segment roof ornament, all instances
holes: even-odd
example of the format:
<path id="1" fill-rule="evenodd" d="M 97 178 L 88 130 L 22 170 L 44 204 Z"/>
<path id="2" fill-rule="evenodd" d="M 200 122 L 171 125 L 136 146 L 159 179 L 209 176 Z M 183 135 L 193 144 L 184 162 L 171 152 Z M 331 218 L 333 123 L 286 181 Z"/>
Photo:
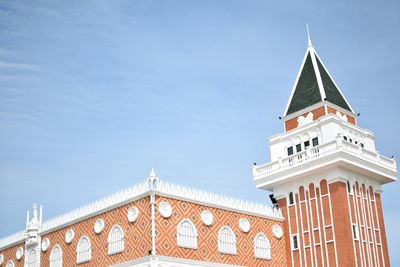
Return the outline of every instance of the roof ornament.
<path id="1" fill-rule="evenodd" d="M 157 183 L 159 180 L 159 179 L 156 174 L 154 170 L 154 168 L 152 168 L 150 173 L 147 179 L 149 186 L 150 189 L 156 189 L 157 185 Z"/>
<path id="2" fill-rule="evenodd" d="M 308 23 L 306 25 L 307 30 L 308 42 L 308 47 L 312 47 L 313 46 L 311 40 L 309 28 Z"/>

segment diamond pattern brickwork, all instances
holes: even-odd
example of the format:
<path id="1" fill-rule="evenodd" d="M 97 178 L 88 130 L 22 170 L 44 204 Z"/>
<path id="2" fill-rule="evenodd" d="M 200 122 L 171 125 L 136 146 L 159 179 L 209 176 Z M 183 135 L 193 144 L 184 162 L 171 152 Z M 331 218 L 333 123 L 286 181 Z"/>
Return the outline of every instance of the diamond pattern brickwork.
<path id="1" fill-rule="evenodd" d="M 157 253 L 159 255 L 220 263 L 255 267 L 260 266 L 286 266 L 285 241 L 284 236 L 280 239 L 275 238 L 272 233 L 272 228 L 276 223 L 283 228 L 283 222 L 248 215 L 221 209 L 204 206 L 184 201 L 157 196 L 157 205 L 166 200 L 172 205 L 172 216 L 168 218 L 163 218 L 159 212 L 156 213 Z M 198 249 L 191 249 L 178 247 L 176 236 L 178 224 L 185 218 L 189 218 L 193 222 L 197 229 L 198 235 Z M 218 233 L 221 227 L 227 225 L 234 231 L 237 241 L 237 254 L 233 255 L 223 254 L 218 252 Z M 254 258 L 254 238 L 260 232 L 264 232 L 268 238 L 271 244 L 272 260 L 258 259 Z M 210 226 L 204 225 L 200 218 L 200 214 L 204 209 L 208 209 L 214 215 L 214 223 Z M 251 230 L 247 233 L 242 232 L 239 227 L 239 218 L 247 218 L 251 224 Z"/>
<path id="2" fill-rule="evenodd" d="M 14 262 L 14 266 L 17 267 L 23 267 L 24 265 L 24 257 L 23 257 L 19 260 L 17 260 L 16 256 L 16 252 L 19 247 L 23 247 L 24 249 L 24 254 L 25 252 L 25 245 L 26 244 L 23 243 L 19 244 L 1 251 L 0 252 L 0 253 L 4 255 L 4 260 L 2 265 L 0 265 L 1 267 L 6 266 L 7 262 L 10 260 L 12 260 Z"/>
<path id="3" fill-rule="evenodd" d="M 101 267 L 123 262 L 146 256 L 151 248 L 151 233 L 150 210 L 149 199 L 147 197 L 103 213 L 50 233 L 43 236 L 43 238 L 49 238 L 51 244 L 49 248 L 46 252 L 42 252 L 41 259 L 41 267 L 50 267 L 49 260 L 51 250 L 55 244 L 61 245 L 63 257 L 63 266 L 70 267 Z M 111 228 L 114 224 L 118 224 L 124 230 L 125 247 L 123 252 L 113 255 L 108 255 L 108 243 L 107 245 L 108 234 Z M 79 264 L 76 263 L 76 248 L 79 240 L 83 235 L 88 236 L 90 240 L 92 249 L 92 256 L 91 261 Z M 136 206 L 139 210 L 140 214 L 136 222 L 130 223 L 127 218 L 127 211 L 131 206 Z M 100 218 L 104 219 L 105 226 L 101 234 L 96 234 L 93 229 L 95 221 Z M 71 244 L 66 244 L 65 239 L 65 234 L 68 229 L 73 229 L 76 234 Z"/>

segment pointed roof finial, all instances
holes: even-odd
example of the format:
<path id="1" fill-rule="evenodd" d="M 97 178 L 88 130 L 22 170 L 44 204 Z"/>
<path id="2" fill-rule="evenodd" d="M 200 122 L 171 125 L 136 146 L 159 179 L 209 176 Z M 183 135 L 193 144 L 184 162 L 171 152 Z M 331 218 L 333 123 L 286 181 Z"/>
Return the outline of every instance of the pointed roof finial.
<path id="1" fill-rule="evenodd" d="M 154 188 L 156 187 L 156 183 L 157 183 L 159 179 L 156 174 L 154 170 L 154 168 L 152 168 L 150 173 L 147 179 L 148 183 L 150 184 L 150 188 Z"/>
<path id="2" fill-rule="evenodd" d="M 33 218 L 37 218 L 36 219 L 38 218 L 37 211 L 37 206 L 35 202 L 33 205 Z"/>
<path id="3" fill-rule="evenodd" d="M 307 30 L 308 42 L 308 47 L 311 47 L 312 45 L 310 34 L 308 23 L 306 25 Z"/>

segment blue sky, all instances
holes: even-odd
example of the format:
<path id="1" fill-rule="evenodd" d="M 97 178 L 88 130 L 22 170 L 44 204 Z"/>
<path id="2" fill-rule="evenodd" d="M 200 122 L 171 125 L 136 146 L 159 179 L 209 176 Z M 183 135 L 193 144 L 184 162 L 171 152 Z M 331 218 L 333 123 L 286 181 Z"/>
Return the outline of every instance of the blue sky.
<path id="1" fill-rule="evenodd" d="M 399 44 L 400 6 L 396 1 L 250 1 L 222 0 L 218 1 L 95 1 L 19 1 L 0 1 L 0 195 L 0 237 L 24 229 L 25 213 L 34 202 L 43 204 L 45 220 L 144 180 L 153 166 L 161 179 L 260 202 L 267 201 L 267 193 L 256 189 L 252 181 L 251 166 L 253 162 L 263 163 L 269 160 L 267 138 L 284 130 L 278 118 L 283 112 L 306 48 L 305 24 L 309 22 L 314 46 L 356 112 L 360 112 L 359 126 L 375 131 L 378 152 L 400 159 L 398 85 L 400 62 Z M 400 266 L 398 224 L 400 220 L 398 194 L 399 182 L 383 186 L 383 203 L 392 264 Z"/>

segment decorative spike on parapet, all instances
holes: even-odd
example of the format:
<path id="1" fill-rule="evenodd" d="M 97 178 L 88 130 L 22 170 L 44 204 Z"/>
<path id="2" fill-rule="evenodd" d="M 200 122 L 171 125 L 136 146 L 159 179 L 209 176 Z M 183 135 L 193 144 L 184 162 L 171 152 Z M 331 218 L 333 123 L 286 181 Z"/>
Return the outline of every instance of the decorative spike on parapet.
<path id="1" fill-rule="evenodd" d="M 150 173 L 147 179 L 147 180 L 149 184 L 150 189 L 156 189 L 157 185 L 157 183 L 159 180 L 159 179 L 156 174 L 154 170 L 154 168 L 152 168 Z"/>

